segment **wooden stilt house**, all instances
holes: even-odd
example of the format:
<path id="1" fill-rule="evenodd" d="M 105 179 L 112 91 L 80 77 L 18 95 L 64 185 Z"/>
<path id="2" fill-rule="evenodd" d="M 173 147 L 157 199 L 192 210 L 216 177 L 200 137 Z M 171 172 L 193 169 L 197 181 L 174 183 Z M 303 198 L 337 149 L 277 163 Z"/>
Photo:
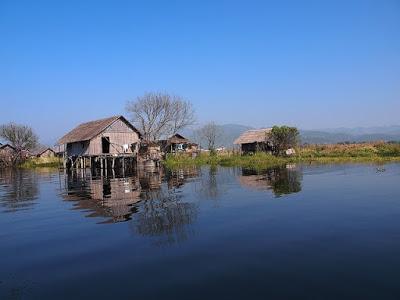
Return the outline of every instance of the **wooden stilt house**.
<path id="1" fill-rule="evenodd" d="M 141 133 L 128 121 L 122 116 L 115 116 L 107 118 L 93 121 L 81 124 L 61 138 L 57 144 L 64 145 L 64 164 L 70 167 L 78 167 L 83 168 L 87 166 L 98 166 L 105 169 L 108 167 L 114 167 L 116 162 L 124 165 L 126 157 L 131 161 L 136 158 L 140 144 Z"/>

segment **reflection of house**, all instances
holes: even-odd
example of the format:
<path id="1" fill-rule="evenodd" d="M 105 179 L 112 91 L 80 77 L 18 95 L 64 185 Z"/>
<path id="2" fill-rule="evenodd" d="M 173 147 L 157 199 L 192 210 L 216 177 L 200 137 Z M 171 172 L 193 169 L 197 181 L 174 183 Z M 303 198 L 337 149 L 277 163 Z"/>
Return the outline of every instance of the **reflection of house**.
<path id="1" fill-rule="evenodd" d="M 254 153 L 259 151 L 263 151 L 268 152 L 272 151 L 272 143 L 270 140 L 270 136 L 271 128 L 264 128 L 266 129 L 249 130 L 240 135 L 234 142 L 235 145 L 240 145 L 242 154 Z"/>
<path id="2" fill-rule="evenodd" d="M 135 178 L 119 178 L 109 179 L 103 178 L 99 179 L 95 179 L 80 177 L 82 178 L 68 178 L 67 194 L 63 197 L 67 200 L 77 201 L 76 208 L 90 212 L 89 217 L 97 217 L 110 218 L 107 222 L 119 222 L 129 220 L 135 209 L 132 206 L 141 200 L 140 196 L 141 192 L 139 181 Z"/>
<path id="3" fill-rule="evenodd" d="M 161 153 L 161 149 L 160 145 L 156 142 L 148 141 L 142 141 L 140 146 L 139 153 L 141 159 L 144 160 L 150 160 L 157 161 L 161 160 L 162 156 Z"/>
<path id="4" fill-rule="evenodd" d="M 284 167 L 273 168 L 266 170 L 258 172 L 254 170 L 242 170 L 242 176 L 238 176 L 239 183 L 244 187 L 256 190 L 267 190 L 272 189 L 274 195 L 278 197 L 287 194 L 296 193 L 301 191 L 301 185 L 302 175 L 300 171 L 292 166 Z"/>
<path id="5" fill-rule="evenodd" d="M 81 124 L 61 138 L 58 144 L 62 145 L 66 145 L 65 150 L 66 157 L 74 162 L 78 158 L 88 158 L 92 164 L 92 159 L 96 159 L 100 158 L 104 159 L 105 166 L 107 163 L 106 157 L 112 157 L 114 163 L 114 158 L 129 157 L 136 157 L 139 146 L 141 134 L 135 127 L 122 116 L 115 116 L 108 118 L 89 122 Z M 83 161 L 79 163 L 84 167 L 87 162 Z"/>
<path id="6" fill-rule="evenodd" d="M 192 153 L 197 151 L 197 144 L 192 142 L 181 135 L 180 134 L 176 134 L 165 140 L 160 140 L 159 143 L 161 147 L 161 150 L 165 153 Z"/>
<path id="7" fill-rule="evenodd" d="M 241 186 L 256 190 L 261 190 L 259 191 L 267 190 L 271 189 L 271 183 L 270 183 L 265 175 L 246 175 L 242 176 L 239 176 L 239 182 Z"/>

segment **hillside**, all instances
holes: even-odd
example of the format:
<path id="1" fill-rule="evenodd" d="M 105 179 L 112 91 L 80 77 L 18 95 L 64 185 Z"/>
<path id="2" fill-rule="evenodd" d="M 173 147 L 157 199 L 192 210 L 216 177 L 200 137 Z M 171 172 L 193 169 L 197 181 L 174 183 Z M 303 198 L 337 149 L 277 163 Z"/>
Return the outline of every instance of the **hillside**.
<path id="1" fill-rule="evenodd" d="M 374 127 L 366 128 L 362 127 L 354 128 L 342 128 L 313 130 L 300 130 L 301 144 L 331 144 L 343 142 L 364 142 L 381 140 L 386 141 L 400 141 L 400 126 L 386 126 L 384 127 Z M 250 129 L 254 129 L 253 127 L 236 124 L 227 124 L 223 125 L 217 125 L 220 133 L 217 144 L 217 147 L 223 146 L 227 148 L 233 148 L 233 141 L 245 131 Z M 186 130 L 183 134 L 199 144 L 204 148 L 206 147 L 206 141 L 196 136 L 193 130 Z"/>

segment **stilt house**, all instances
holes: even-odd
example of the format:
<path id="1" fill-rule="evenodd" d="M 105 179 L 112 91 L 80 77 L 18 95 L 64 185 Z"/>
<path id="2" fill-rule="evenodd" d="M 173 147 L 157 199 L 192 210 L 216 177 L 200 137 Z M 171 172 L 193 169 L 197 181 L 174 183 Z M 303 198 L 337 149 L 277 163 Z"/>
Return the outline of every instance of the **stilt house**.
<path id="1" fill-rule="evenodd" d="M 80 167 L 84 167 L 89 163 L 91 167 L 94 163 L 101 162 L 102 166 L 104 162 L 107 166 L 107 159 L 112 158 L 112 166 L 116 159 L 128 157 L 136 159 L 140 143 L 141 133 L 128 121 L 122 116 L 114 116 L 112 117 L 93 121 L 81 124 L 61 138 L 57 144 L 65 146 L 64 158 L 71 163 L 73 167 L 79 162 Z"/>

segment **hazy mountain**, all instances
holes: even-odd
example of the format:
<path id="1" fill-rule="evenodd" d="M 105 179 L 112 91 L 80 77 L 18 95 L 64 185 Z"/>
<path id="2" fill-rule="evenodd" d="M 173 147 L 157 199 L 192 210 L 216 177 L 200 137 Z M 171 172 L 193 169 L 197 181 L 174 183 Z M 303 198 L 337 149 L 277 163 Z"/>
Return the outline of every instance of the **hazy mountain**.
<path id="1" fill-rule="evenodd" d="M 400 141 L 400 126 L 386 126 L 384 127 L 376 127 L 364 128 L 360 127 L 356 128 L 347 128 L 325 129 L 316 131 L 312 130 L 300 130 L 302 143 L 332 143 L 345 142 L 347 141 L 352 142 L 356 142 L 375 141 L 379 140 L 390 141 Z"/>
<path id="2" fill-rule="evenodd" d="M 400 126 L 385 126 L 383 127 L 372 127 L 366 128 L 362 127 L 354 128 L 339 128 L 315 130 L 300 130 L 301 143 L 317 144 L 347 142 L 358 142 L 382 140 L 387 141 L 400 141 Z M 228 148 L 233 148 L 233 141 L 243 132 L 254 128 L 249 126 L 234 124 L 227 124 L 223 125 L 217 125 L 220 132 L 220 136 L 217 143 L 217 146 L 224 146 Z M 193 130 L 187 130 L 181 134 L 200 144 L 204 148 L 206 148 L 206 141 L 196 136 L 195 131 Z"/>
<path id="3" fill-rule="evenodd" d="M 216 145 L 218 148 L 223 146 L 227 148 L 232 148 L 234 140 L 238 137 L 244 132 L 250 129 L 254 129 L 252 127 L 243 125 L 235 124 L 227 124 L 223 125 L 217 125 L 217 129 L 219 133 Z M 206 140 L 200 137 L 196 134 L 195 130 L 185 130 L 182 134 L 190 139 L 195 142 L 201 145 L 202 148 L 207 148 L 207 144 Z"/>

